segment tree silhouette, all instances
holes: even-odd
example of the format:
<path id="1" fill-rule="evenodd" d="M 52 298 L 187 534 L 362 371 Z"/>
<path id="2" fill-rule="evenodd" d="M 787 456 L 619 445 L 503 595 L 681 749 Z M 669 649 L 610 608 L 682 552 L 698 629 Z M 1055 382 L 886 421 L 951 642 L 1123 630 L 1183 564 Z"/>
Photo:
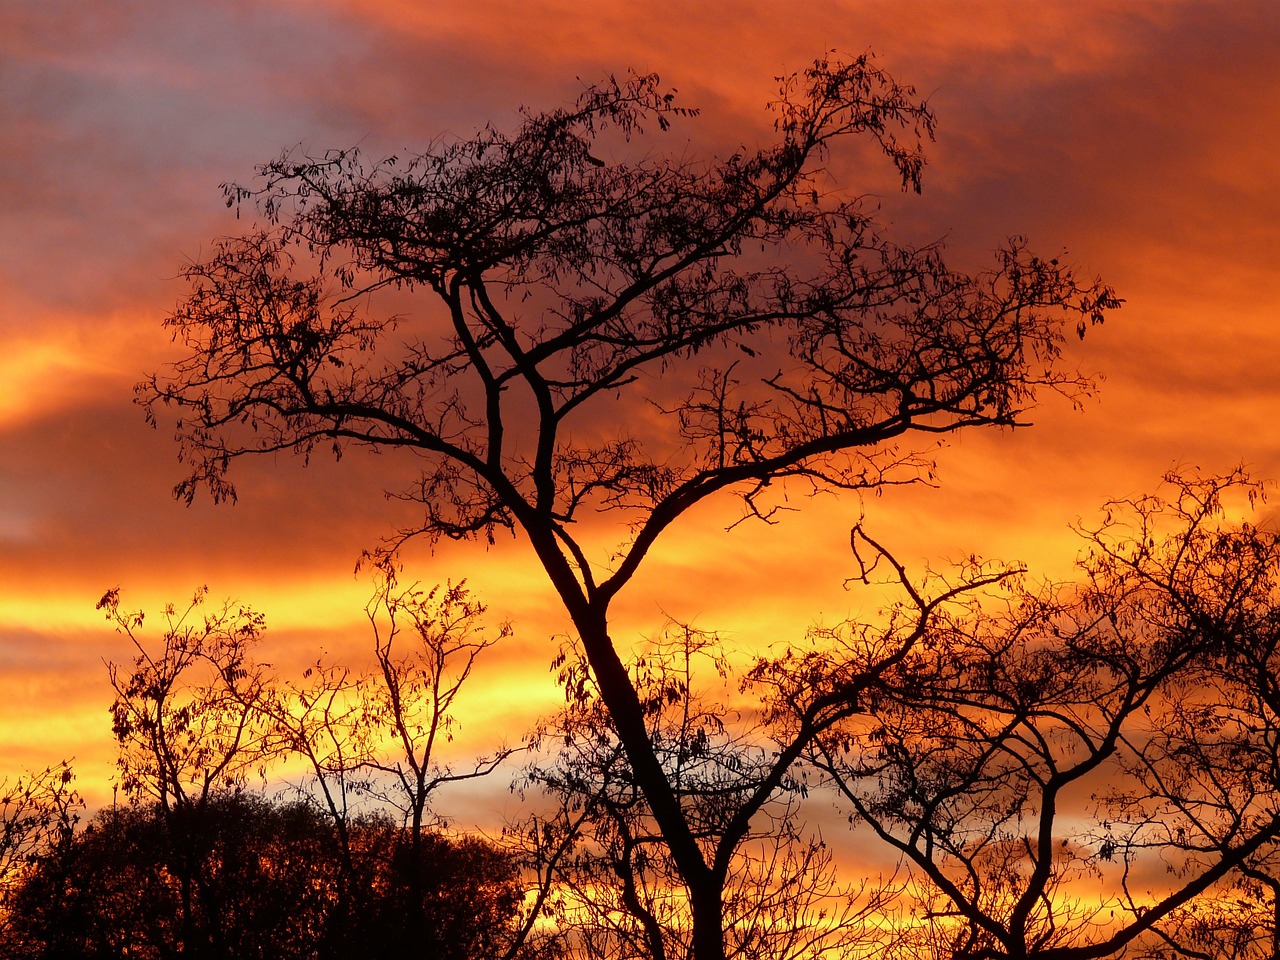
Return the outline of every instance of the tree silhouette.
<path id="1" fill-rule="evenodd" d="M 225 881 L 239 860 L 222 857 L 221 846 L 240 839 L 228 832 L 229 804 L 244 803 L 246 820 L 269 819 L 287 808 L 266 810 L 255 798 L 227 794 L 295 757 L 310 766 L 310 783 L 298 789 L 299 801 L 329 823 L 330 830 L 313 830 L 307 842 L 327 849 L 296 852 L 326 865 L 326 873 L 306 882 L 326 888 L 322 934 L 298 935 L 340 955 L 358 935 L 362 948 L 372 948 L 374 922 L 386 955 L 433 943 L 432 955 L 464 957 L 483 940 L 485 956 L 498 944 L 514 957 L 528 932 L 528 924 L 507 923 L 521 908 L 515 861 L 479 839 L 446 839 L 429 806 L 441 786 L 490 774 L 513 751 L 505 747 L 465 768 L 454 768 L 441 754 L 457 723 L 453 704 L 482 652 L 511 631 L 505 625 L 489 637 L 481 621 L 485 609 L 461 583 L 444 588 L 398 587 L 393 574 L 383 571 L 366 611 L 372 630 L 375 673 L 359 673 L 321 659 L 296 680 L 278 678 L 255 655 L 266 626 L 262 614 L 228 605 L 204 614 L 205 590 L 199 591 L 186 611 L 166 608 L 163 636 L 151 643 L 143 635 L 144 614 L 121 612 L 118 591 L 109 591 L 98 605 L 138 651 L 131 670 L 107 664 L 116 697 L 111 710 L 125 792 L 133 798 L 154 801 L 158 818 L 145 829 L 165 829 L 161 861 L 175 881 L 182 944 L 203 943 L 212 951 L 232 950 L 230 928 L 251 905 L 225 906 Z M 375 853 L 359 849 L 381 834 Z"/>
<path id="2" fill-rule="evenodd" d="M 267 676 L 250 655 L 263 629 L 263 616 L 245 608 L 222 607 L 205 614 L 203 607 L 207 591 L 202 588 L 183 612 L 171 605 L 164 610 L 164 629 L 159 641 L 148 646 L 142 635 L 145 614 L 120 610 L 118 589 L 106 592 L 97 606 L 138 651 L 130 670 L 109 662 L 108 671 L 116 696 L 111 709 L 122 787 L 129 797 L 154 800 L 168 834 L 167 867 L 178 880 L 182 944 L 196 944 L 201 916 L 218 916 L 217 906 L 207 902 L 218 895 L 213 879 L 208 875 L 211 801 L 219 792 L 245 785 L 250 776 L 261 776 L 272 749 L 258 704 L 266 696 Z M 207 927 L 215 951 L 222 949 L 222 926 Z"/>
<path id="3" fill-rule="evenodd" d="M 399 811 L 405 824 L 407 849 L 399 857 L 407 887 L 406 910 L 407 947 L 434 937 L 425 903 L 431 895 L 426 888 L 431 869 L 430 803 L 442 786 L 488 775 L 514 751 L 504 746 L 466 768 L 456 768 L 441 756 L 458 722 L 453 706 L 479 655 L 512 632 L 506 625 L 487 637 L 481 621 L 486 608 L 472 597 L 464 584 L 425 589 L 417 585 L 399 589 L 388 571 L 366 610 L 373 630 L 378 675 L 363 686 L 364 707 L 371 733 L 390 740 L 391 746 L 374 747 L 361 763 L 372 774 L 365 789 Z"/>
<path id="4" fill-rule="evenodd" d="M 116 696 L 111 708 L 114 734 L 120 746 L 121 785 L 127 794 L 154 799 L 165 812 L 200 806 L 214 790 L 239 786 L 263 763 L 269 748 L 255 705 L 265 694 L 268 681 L 261 666 L 253 661 L 252 652 L 264 628 L 263 616 L 246 608 L 223 607 L 206 613 L 203 607 L 208 590 L 201 588 L 183 612 L 170 604 L 164 611 L 165 624 L 159 642 L 148 645 L 142 633 L 145 613 L 121 611 L 118 590 L 107 591 L 97 606 L 138 651 L 129 670 L 108 662 L 108 673 Z"/>
<path id="5" fill-rule="evenodd" d="M 227 188 L 228 203 L 255 203 L 265 223 L 185 270 L 191 291 L 166 323 L 189 355 L 139 388 L 153 421 L 174 407 L 182 456 L 191 468 L 177 493 L 189 499 L 204 485 L 219 500 L 236 496 L 227 471 L 240 457 L 285 450 L 306 456 L 321 445 L 405 451 L 421 471 L 404 496 L 420 505 L 423 519 L 399 537 L 489 538 L 505 528 L 524 534 L 566 608 L 623 751 L 688 895 L 694 958 L 723 959 L 723 877 L 698 840 L 696 824 L 653 744 L 637 687 L 610 635 L 610 606 L 665 530 L 708 497 L 737 493 L 749 516 L 771 517 L 777 481 L 792 479 L 818 488 L 859 489 L 917 479 L 929 464 L 904 442 L 973 426 L 1016 426 L 1041 388 L 1075 396 L 1090 384 L 1056 365 L 1066 329 L 1082 331 L 1119 303 L 1110 289 L 1011 241 L 987 272 L 970 276 L 946 268 L 939 247 L 907 248 L 885 239 L 872 206 L 828 176 L 824 165 L 844 141 L 866 137 L 886 156 L 906 188 L 920 189 L 921 139 L 932 134 L 934 117 L 923 103 L 864 56 L 845 62 L 824 60 L 781 84 L 771 145 L 703 163 L 637 149 L 629 141 L 691 114 L 650 75 L 589 87 L 571 108 L 531 114 L 509 135 L 489 127 L 470 138 L 437 142 L 427 153 L 369 164 L 354 150 L 313 159 L 287 155 L 263 167 L 258 186 Z M 575 523 L 598 512 L 613 514 L 628 536 L 613 552 L 594 558 Z M 381 300 L 398 290 L 420 298 L 412 314 Z"/>
<path id="6" fill-rule="evenodd" d="M 11 782 L 7 779 L 0 780 L 0 949 L 4 948 L 9 922 L 11 895 L 38 860 L 60 856 L 69 844 L 85 805 L 73 784 L 75 778 L 70 764 L 65 761 L 38 772 L 29 772 L 17 777 Z"/>
<path id="7" fill-rule="evenodd" d="M 632 670 L 646 714 L 651 740 L 687 814 L 706 857 L 720 873 L 725 949 L 728 958 L 766 957 L 783 960 L 842 955 L 867 939 L 867 919 L 882 912 L 891 896 L 890 887 L 852 888 L 839 883 L 830 852 L 814 832 L 803 830 L 797 813 L 807 785 L 787 775 L 777 785 L 778 755 L 791 749 L 730 703 L 735 699 L 728 659 L 718 636 L 682 624 L 674 624 L 637 651 Z M 687 955 L 690 933 L 680 877 L 625 753 L 610 727 L 587 666 L 576 651 L 564 651 L 561 678 L 570 699 L 564 711 L 543 725 L 538 734 L 542 757 L 525 772 L 528 784 L 557 802 L 555 819 L 542 812 L 533 821 L 567 838 L 566 845 L 545 844 L 546 856 L 559 858 L 556 904 L 550 912 L 569 956 L 585 958 L 673 958 Z"/>
<path id="8" fill-rule="evenodd" d="M 1244 932 L 1238 921 L 1258 912 L 1229 891 L 1262 880 L 1280 834 L 1275 660 L 1280 541 L 1274 533 L 1224 523 L 1222 497 L 1231 491 L 1258 492 L 1239 472 L 1223 479 L 1173 478 L 1173 496 L 1108 505 L 1105 524 L 1084 532 L 1090 546 L 1078 583 L 1032 588 L 1009 582 L 1003 603 L 975 598 L 943 610 L 906 655 L 872 678 L 859 666 L 876 635 L 844 629 L 822 637 L 820 655 L 794 655 L 758 668 L 776 687 L 775 716 L 805 715 L 815 703 L 847 703 L 846 717 L 817 731 L 808 756 L 862 825 L 904 857 L 915 881 L 915 923 L 904 923 L 903 956 L 1087 960 L 1134 949 L 1186 949 L 1185 955 L 1226 956 Z M 893 573 L 916 604 L 926 588 L 912 585 L 896 564 Z"/>

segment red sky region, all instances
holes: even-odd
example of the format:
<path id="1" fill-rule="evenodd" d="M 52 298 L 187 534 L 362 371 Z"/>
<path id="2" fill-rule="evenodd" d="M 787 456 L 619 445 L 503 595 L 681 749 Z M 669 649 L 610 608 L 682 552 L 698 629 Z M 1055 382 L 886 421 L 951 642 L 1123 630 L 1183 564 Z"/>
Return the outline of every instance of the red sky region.
<path id="1" fill-rule="evenodd" d="M 359 143 L 369 155 L 424 148 L 434 136 L 515 123 L 517 106 L 556 107 L 608 72 L 657 71 L 702 113 L 650 145 L 689 156 L 766 139 L 774 76 L 799 70 L 823 51 L 876 51 L 887 70 L 927 95 L 941 122 L 921 197 L 898 195 L 884 168 L 832 160 L 843 188 L 880 193 L 897 240 L 947 240 L 954 263 L 979 269 L 995 245 L 1014 232 L 1107 278 L 1129 302 L 1107 326 L 1070 345 L 1066 363 L 1107 378 L 1081 412 L 1048 397 L 1026 432 L 960 434 L 938 453 L 940 487 L 806 501 L 778 527 L 723 529 L 736 507 L 700 511 L 672 534 L 631 588 L 617 636 L 642 636 L 669 615 L 728 632 L 740 646 L 756 650 L 859 612 L 864 600 L 841 586 L 852 570 L 846 533 L 859 513 L 916 568 L 973 552 L 1028 561 L 1052 576 L 1067 576 L 1077 548 L 1066 526 L 1110 498 L 1148 491 L 1175 462 L 1220 472 L 1243 460 L 1260 476 L 1280 477 L 1280 268 L 1280 73 L 1275 66 L 1280 9 L 1272 0 L 1207 2 L 870 2 L 649 4 L 435 0 L 209 2 L 0 0 L 0 457 L 0 775 L 74 755 L 87 793 L 108 796 L 112 757 L 104 660 L 129 655 L 92 607 L 105 588 L 122 586 L 126 605 L 154 609 L 203 585 L 267 613 L 269 658 L 287 667 L 322 648 L 355 657 L 368 641 L 361 610 L 370 585 L 351 573 L 358 554 L 392 527 L 395 509 L 380 497 L 387 461 L 353 456 L 338 464 L 258 461 L 239 473 L 240 505 L 182 507 L 167 495 L 181 471 L 168 433 L 148 430 L 130 399 L 133 382 L 174 356 L 159 321 L 184 292 L 176 273 L 220 234 L 241 229 L 220 203 L 219 182 L 251 179 L 253 166 L 294 145 L 316 152 Z M 475 680 L 460 749 L 480 748 L 556 702 L 546 668 L 566 623 L 519 542 L 491 550 L 467 544 L 411 555 L 409 575 L 430 581 L 466 577 L 516 633 Z"/>

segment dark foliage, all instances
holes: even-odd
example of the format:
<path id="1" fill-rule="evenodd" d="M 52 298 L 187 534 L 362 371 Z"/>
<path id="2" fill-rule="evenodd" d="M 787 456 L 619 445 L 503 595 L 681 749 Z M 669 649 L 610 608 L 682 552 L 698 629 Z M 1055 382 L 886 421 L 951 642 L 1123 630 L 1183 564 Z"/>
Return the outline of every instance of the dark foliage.
<path id="1" fill-rule="evenodd" d="M 344 903 L 336 898 L 339 858 L 331 821 L 306 802 L 274 803 L 258 795 L 230 791 L 211 796 L 197 823 L 185 824 L 148 806 L 104 809 L 70 844 L 46 854 L 13 893 L 5 956 L 75 960 L 118 958 L 224 958 L 228 960 L 426 956 L 450 960 L 492 957 L 519 905 L 521 890 L 513 863 L 481 840 L 430 834 L 422 845 L 420 870 L 411 870 L 409 838 L 389 820 L 365 819 L 350 825 L 357 873 L 353 896 Z M 186 865 L 196 882 L 194 923 L 184 923 L 181 886 L 174 864 L 198 849 L 198 863 Z M 425 940 L 407 925 L 414 887 L 423 889 L 420 908 L 430 934 Z"/>

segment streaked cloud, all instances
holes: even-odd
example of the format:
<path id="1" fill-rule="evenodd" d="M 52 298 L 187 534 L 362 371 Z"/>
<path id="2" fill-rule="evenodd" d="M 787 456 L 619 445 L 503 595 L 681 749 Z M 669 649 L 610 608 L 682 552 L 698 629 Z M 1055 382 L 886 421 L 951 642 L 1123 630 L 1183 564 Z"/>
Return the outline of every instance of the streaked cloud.
<path id="1" fill-rule="evenodd" d="M 180 474 L 166 424 L 151 432 L 129 400 L 131 384 L 174 354 L 159 321 L 183 293 L 176 274 L 218 234 L 244 228 L 221 204 L 218 186 L 295 145 L 313 152 L 359 144 L 375 156 L 517 120 L 516 107 L 557 105 L 608 71 L 656 70 L 704 113 L 651 144 L 680 154 L 750 145 L 769 136 L 773 79 L 827 50 L 877 50 L 887 68 L 928 95 L 941 120 L 922 197 L 901 196 L 886 172 L 837 156 L 831 166 L 844 187 L 878 194 L 895 229 L 916 241 L 946 237 L 958 262 L 977 267 L 1009 232 L 1106 276 L 1130 302 L 1111 324 L 1070 347 L 1065 363 L 1107 375 L 1100 396 L 1079 411 L 1047 397 L 1029 432 L 958 436 L 937 452 L 941 485 L 865 499 L 797 499 L 780 527 L 724 530 L 738 515 L 732 504 L 696 513 L 657 550 L 623 604 L 619 636 L 641 637 L 670 616 L 725 630 L 744 645 L 765 645 L 865 609 L 857 591 L 846 591 L 848 529 L 860 514 L 917 565 L 976 552 L 1027 559 L 1067 576 L 1077 544 L 1065 525 L 1111 496 L 1139 493 L 1176 461 L 1222 470 L 1243 459 L 1263 474 L 1280 475 L 1280 268 L 1279 155 L 1269 134 L 1280 118 L 1280 75 L 1273 68 L 1280 9 L 1273 3 L 824 0 L 797 6 L 765 3 L 649 4 L 542 2 L 212 2 L 194 6 L 142 0 L 93 5 L 50 0 L 0 9 L 0 377 L 0 656 L 12 706 L 0 716 L 0 747 L 7 761 L 73 753 L 99 771 L 110 766 L 103 659 L 120 648 L 91 605 L 105 588 L 119 585 L 138 607 L 179 600 L 200 584 L 264 610 L 280 661 L 302 663 L 313 648 L 360 656 L 366 582 L 352 574 L 358 555 L 406 516 L 380 493 L 401 467 L 390 457 L 319 458 L 307 469 L 283 457 L 245 466 L 237 507 L 178 506 L 167 493 Z M 493 551 L 455 547 L 410 555 L 409 575 L 430 580 L 465 577 L 518 634 L 477 685 L 478 712 L 505 728 L 519 727 L 514 705 L 555 703 L 547 665 L 566 622 L 526 549 L 504 541 Z"/>

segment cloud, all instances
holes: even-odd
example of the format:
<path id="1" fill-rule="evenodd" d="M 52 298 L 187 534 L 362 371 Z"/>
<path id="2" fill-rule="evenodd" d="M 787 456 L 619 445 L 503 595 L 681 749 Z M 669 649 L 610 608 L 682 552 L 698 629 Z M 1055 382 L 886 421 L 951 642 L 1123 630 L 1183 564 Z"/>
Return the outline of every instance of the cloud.
<path id="1" fill-rule="evenodd" d="M 89 723 L 106 724 L 98 673 L 111 636 L 91 607 L 104 588 L 119 585 L 138 607 L 180 598 L 201 584 L 267 611 L 273 651 L 297 665 L 313 650 L 359 651 L 367 585 L 351 573 L 359 553 L 409 516 L 381 497 L 409 468 L 392 457 L 319 458 L 307 469 L 284 455 L 243 465 L 239 506 L 181 508 L 168 494 L 181 475 L 167 423 L 151 432 L 130 400 L 131 384 L 174 354 L 160 321 L 184 291 L 175 275 L 218 234 L 246 228 L 220 205 L 219 182 L 251 179 L 253 166 L 295 146 L 312 152 L 358 144 L 372 155 L 427 147 L 434 136 L 467 135 L 488 121 L 510 129 L 520 106 L 557 106 L 609 71 L 656 70 L 704 113 L 643 146 L 693 157 L 767 140 L 775 75 L 799 69 L 825 50 L 878 51 L 886 67 L 929 97 L 941 121 L 922 197 L 902 196 L 884 163 L 854 152 L 831 160 L 842 187 L 876 195 L 896 237 L 949 240 L 957 263 L 976 267 L 1012 231 L 1107 277 L 1130 302 L 1111 323 L 1068 348 L 1065 364 L 1108 373 L 1100 398 L 1078 413 L 1047 397 L 1028 432 L 959 435 L 938 453 L 941 484 L 857 500 L 800 497 L 782 526 L 722 530 L 739 515 L 732 503 L 695 513 L 657 549 L 620 605 L 619 638 L 639 638 L 673 615 L 761 647 L 868 608 L 858 592 L 846 592 L 848 530 L 860 512 L 918 567 L 975 551 L 1027 560 L 1067 576 L 1077 545 L 1065 524 L 1112 496 L 1142 492 L 1173 461 L 1188 458 L 1212 470 L 1246 458 L 1263 474 L 1280 472 L 1275 420 L 1280 401 L 1277 156 L 1267 136 L 1280 110 L 1274 59 L 1280 8 L 1270 2 L 904 3 L 899 0 L 821 0 L 804 7 L 766 2 L 687 4 L 460 2 L 212 2 L 193 6 L 142 0 L 95 5 L 49 0 L 0 12 L 0 121 L 7 132 L 0 160 L 0 634 L 7 688 L 24 691 L 0 723 L 6 757 L 75 744 Z M 567 620 L 526 546 L 504 541 L 493 551 L 447 545 L 435 554 L 410 550 L 409 575 L 430 581 L 467 576 L 498 618 L 512 618 L 518 631 L 480 687 L 476 743 L 491 723 L 511 730 L 556 697 L 545 666 Z M 109 770 L 105 732 L 78 752 Z M 617 539 L 603 517 L 598 540 Z"/>

